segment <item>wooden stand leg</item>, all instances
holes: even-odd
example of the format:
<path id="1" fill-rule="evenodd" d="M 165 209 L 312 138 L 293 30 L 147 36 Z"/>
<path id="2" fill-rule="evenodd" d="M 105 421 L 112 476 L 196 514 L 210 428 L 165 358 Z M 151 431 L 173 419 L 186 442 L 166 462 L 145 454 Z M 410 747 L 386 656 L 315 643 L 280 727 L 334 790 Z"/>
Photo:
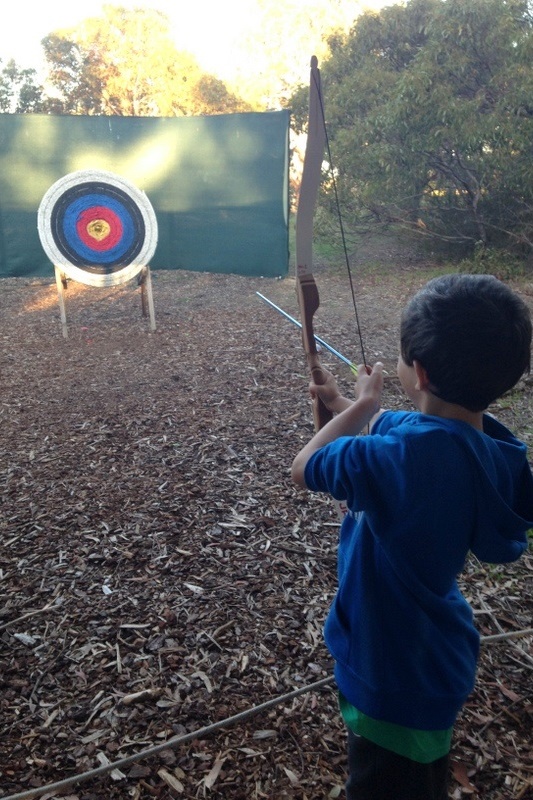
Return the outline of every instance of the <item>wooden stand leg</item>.
<path id="1" fill-rule="evenodd" d="M 146 305 L 148 305 L 148 309 L 150 320 L 150 329 L 155 332 L 156 328 L 155 317 L 155 312 L 152 289 L 151 274 L 149 266 L 143 268 L 141 283 L 141 296 L 143 316 L 146 316 Z"/>
<path id="2" fill-rule="evenodd" d="M 138 282 L 140 286 L 141 290 L 141 305 L 142 315 L 145 319 L 148 315 L 146 295 L 146 281 L 145 276 L 146 275 L 142 274 Z"/>
<path id="3" fill-rule="evenodd" d="M 66 279 L 57 266 L 55 266 L 55 274 L 60 310 L 60 312 L 63 338 L 68 338 L 68 333 L 64 292 L 66 285 Z"/>

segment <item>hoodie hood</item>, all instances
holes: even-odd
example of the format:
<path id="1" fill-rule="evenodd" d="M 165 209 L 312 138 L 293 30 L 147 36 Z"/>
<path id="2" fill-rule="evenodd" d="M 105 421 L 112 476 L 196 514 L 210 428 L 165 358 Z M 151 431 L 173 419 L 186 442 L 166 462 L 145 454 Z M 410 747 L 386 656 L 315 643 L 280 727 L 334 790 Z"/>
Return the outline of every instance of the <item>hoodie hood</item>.
<path id="1" fill-rule="evenodd" d="M 460 435 L 452 431 L 454 438 L 466 451 L 473 464 L 475 477 L 479 488 L 478 493 L 477 522 L 471 539 L 471 550 L 480 560 L 493 563 L 503 563 L 517 560 L 527 548 L 527 531 L 533 527 L 533 478 L 527 458 L 527 448 L 500 423 L 486 414 L 484 418 L 484 428 L 482 437 L 475 431 L 465 437 L 463 430 Z M 502 460 L 505 466 L 502 470 Z"/>

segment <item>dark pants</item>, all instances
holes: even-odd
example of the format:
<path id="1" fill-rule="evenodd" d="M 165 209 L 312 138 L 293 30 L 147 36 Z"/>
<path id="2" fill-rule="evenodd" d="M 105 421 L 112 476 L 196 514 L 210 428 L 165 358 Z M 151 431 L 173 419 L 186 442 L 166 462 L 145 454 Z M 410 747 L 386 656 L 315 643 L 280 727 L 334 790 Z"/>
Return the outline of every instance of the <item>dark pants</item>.
<path id="1" fill-rule="evenodd" d="M 429 764 L 423 764 L 398 755 L 348 731 L 348 750 L 349 776 L 346 786 L 346 800 L 448 800 L 448 778 L 449 760 L 448 755 Z"/>

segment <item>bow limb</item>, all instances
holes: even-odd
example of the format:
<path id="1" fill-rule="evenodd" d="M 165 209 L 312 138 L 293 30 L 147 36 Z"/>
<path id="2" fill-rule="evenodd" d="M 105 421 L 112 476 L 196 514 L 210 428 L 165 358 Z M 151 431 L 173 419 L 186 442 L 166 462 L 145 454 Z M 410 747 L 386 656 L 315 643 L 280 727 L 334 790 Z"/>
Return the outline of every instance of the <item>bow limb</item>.
<path id="1" fill-rule="evenodd" d="M 302 339 L 312 380 L 318 385 L 325 383 L 325 376 L 319 360 L 313 326 L 313 317 L 320 304 L 318 289 L 312 272 L 313 268 L 312 249 L 314 213 L 321 179 L 321 171 L 326 143 L 326 134 L 322 109 L 320 74 L 317 59 L 313 55 L 311 62 L 308 133 L 297 210 L 295 231 L 296 235 L 296 285 L 302 325 Z M 319 430 L 334 416 L 319 398 L 313 400 L 313 413 L 315 430 Z"/>

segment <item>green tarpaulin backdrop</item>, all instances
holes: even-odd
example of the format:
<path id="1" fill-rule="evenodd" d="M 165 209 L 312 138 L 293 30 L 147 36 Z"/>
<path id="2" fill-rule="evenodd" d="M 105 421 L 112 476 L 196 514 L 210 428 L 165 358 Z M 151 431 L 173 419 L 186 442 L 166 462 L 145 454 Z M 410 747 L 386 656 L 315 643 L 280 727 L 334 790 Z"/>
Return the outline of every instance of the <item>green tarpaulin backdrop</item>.
<path id="1" fill-rule="evenodd" d="M 88 169 L 107 170 L 122 176 L 146 193 L 156 213 L 158 225 L 158 247 L 151 263 L 152 269 L 181 269 L 272 277 L 288 274 L 288 139 L 289 117 L 288 111 L 197 117 L 171 118 L 17 115 L 0 114 L 0 277 L 53 275 L 53 268 L 42 248 L 37 229 L 37 212 L 43 196 L 50 186 L 68 173 Z"/>

